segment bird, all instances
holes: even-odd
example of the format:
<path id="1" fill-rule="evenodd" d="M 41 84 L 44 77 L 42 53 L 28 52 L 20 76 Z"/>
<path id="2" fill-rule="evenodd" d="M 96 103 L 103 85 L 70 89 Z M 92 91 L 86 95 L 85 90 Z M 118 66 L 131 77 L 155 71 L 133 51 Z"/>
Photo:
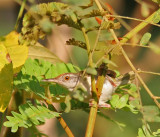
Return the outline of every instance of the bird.
<path id="1" fill-rule="evenodd" d="M 56 83 L 62 86 L 70 91 L 70 93 L 73 93 L 77 87 L 79 84 L 81 88 L 82 89 L 88 93 L 84 95 L 85 100 L 90 100 L 92 98 L 91 85 L 91 75 L 87 74 L 84 76 L 82 72 L 77 72 L 79 73 L 65 73 L 58 76 L 54 78 L 46 79 L 42 80 L 43 82 Z M 131 79 L 135 79 L 133 78 L 134 73 L 133 72 L 127 73 L 123 76 L 121 76 L 117 78 L 115 78 L 115 72 L 108 70 L 108 72 L 105 78 L 103 86 L 100 97 L 99 98 L 98 106 L 107 108 L 111 107 L 110 104 L 106 103 L 108 101 L 112 98 L 112 94 L 114 93 L 118 86 L 128 84 Z"/>

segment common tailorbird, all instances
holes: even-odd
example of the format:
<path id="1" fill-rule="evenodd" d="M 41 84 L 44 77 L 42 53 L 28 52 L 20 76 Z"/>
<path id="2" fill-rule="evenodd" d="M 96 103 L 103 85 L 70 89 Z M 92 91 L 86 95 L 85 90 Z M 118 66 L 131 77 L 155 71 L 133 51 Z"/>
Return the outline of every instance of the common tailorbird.
<path id="1" fill-rule="evenodd" d="M 65 73 L 53 78 L 49 79 L 45 79 L 41 81 L 47 82 L 51 82 L 56 83 L 63 86 L 64 87 L 68 89 L 71 93 L 74 92 L 74 91 L 77 86 L 77 85 L 81 85 L 86 92 L 87 90 L 87 95 L 83 98 L 87 99 L 91 99 L 92 95 L 91 88 L 91 75 L 87 74 L 84 77 L 82 73 Z M 112 78 L 111 76 L 107 75 L 106 74 L 105 79 L 103 87 L 99 100 L 99 107 L 110 107 L 110 105 L 106 103 L 107 101 L 111 99 L 112 94 L 114 93 L 118 86 L 127 84 L 130 80 L 131 79 L 133 79 L 133 72 L 129 72 L 131 73 L 127 73 L 123 76 L 116 78 Z"/>

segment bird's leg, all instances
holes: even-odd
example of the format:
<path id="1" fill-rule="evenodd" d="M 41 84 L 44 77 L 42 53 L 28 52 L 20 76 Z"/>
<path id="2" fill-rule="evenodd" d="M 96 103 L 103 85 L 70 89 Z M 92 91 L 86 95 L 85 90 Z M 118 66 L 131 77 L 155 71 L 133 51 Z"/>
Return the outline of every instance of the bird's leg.
<path id="1" fill-rule="evenodd" d="M 94 104 L 91 102 L 95 99 L 89 99 L 89 105 L 91 108 Z"/>
<path id="2" fill-rule="evenodd" d="M 111 108 L 111 105 L 107 103 L 103 102 L 99 102 L 98 107 L 99 108 Z M 89 102 L 89 106 L 92 107 L 93 105 L 92 101 L 94 100 L 92 99 L 90 99 Z"/>
<path id="3" fill-rule="evenodd" d="M 104 103 L 99 103 L 98 106 L 100 108 L 111 108 L 111 105 L 107 103 L 103 102 Z"/>

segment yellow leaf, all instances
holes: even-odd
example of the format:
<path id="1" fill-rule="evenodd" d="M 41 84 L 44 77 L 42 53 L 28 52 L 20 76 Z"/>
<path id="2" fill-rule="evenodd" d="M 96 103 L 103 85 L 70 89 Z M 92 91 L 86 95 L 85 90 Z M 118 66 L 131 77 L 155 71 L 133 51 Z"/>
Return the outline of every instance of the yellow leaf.
<path id="1" fill-rule="evenodd" d="M 5 47 L 1 41 L 0 46 L 0 112 L 4 112 L 7 107 L 11 97 L 12 86 L 13 80 L 13 67 L 8 56 L 9 55 L 6 48 Z"/>
<path id="2" fill-rule="evenodd" d="M 14 74 L 19 72 L 22 66 L 25 62 L 28 56 L 28 48 L 25 44 L 23 45 L 19 45 L 18 40 L 19 34 L 17 32 L 13 31 L 12 32 L 8 34 L 5 38 L 4 44 L 7 49 L 7 51 L 8 51 L 13 64 L 13 66 Z"/>

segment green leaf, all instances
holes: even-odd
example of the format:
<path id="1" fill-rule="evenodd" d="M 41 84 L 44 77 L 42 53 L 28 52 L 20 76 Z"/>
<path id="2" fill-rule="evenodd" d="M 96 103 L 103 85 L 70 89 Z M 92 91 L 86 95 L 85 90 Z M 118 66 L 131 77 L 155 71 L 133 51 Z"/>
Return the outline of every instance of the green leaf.
<path id="1" fill-rule="evenodd" d="M 57 84 L 53 84 L 55 85 L 50 85 L 49 87 L 50 93 L 53 98 L 53 100 L 61 102 L 62 99 L 64 101 L 67 94 L 68 96 L 68 90 Z"/>
<path id="2" fill-rule="evenodd" d="M 65 102 L 64 102 L 66 106 L 65 111 L 66 113 L 70 112 L 71 108 L 71 104 L 70 100 L 71 102 L 71 97 L 70 96 L 66 96 Z"/>
<path id="3" fill-rule="evenodd" d="M 138 130 L 138 137 L 146 137 L 144 134 L 143 130 L 140 128 Z"/>
<path id="4" fill-rule="evenodd" d="M 88 67 L 86 70 L 86 73 L 93 75 L 97 75 L 97 72 L 95 68 Z"/>
<path id="5" fill-rule="evenodd" d="M 160 136 L 160 129 L 159 129 L 155 132 L 153 132 L 153 135 L 156 136 Z"/>
<path id="6" fill-rule="evenodd" d="M 115 109 L 116 107 L 119 102 L 119 96 L 117 95 L 113 95 L 111 100 L 110 101 L 111 104 Z"/>
<path id="7" fill-rule="evenodd" d="M 70 63 L 66 64 L 62 63 L 58 63 L 54 64 L 54 65 L 47 61 L 43 60 L 39 60 L 35 59 L 36 60 L 28 59 L 24 65 L 24 66 L 21 71 L 18 75 L 14 80 L 14 84 L 15 88 L 20 89 L 18 90 L 23 90 L 28 92 L 33 93 L 44 99 L 47 99 L 46 94 L 47 91 L 45 91 L 47 87 L 46 83 L 40 81 L 43 79 L 53 78 L 61 74 L 69 72 L 76 72 L 75 67 L 71 64 Z M 57 85 L 53 84 L 54 85 L 49 85 L 49 88 L 52 99 L 56 102 L 63 102 L 65 98 L 65 97 L 68 93 L 68 91 L 60 86 L 56 84 Z M 28 95 L 25 96 L 28 97 Z M 36 96 L 35 98 L 37 98 Z M 30 99 L 30 96 L 29 97 Z"/>
<path id="8" fill-rule="evenodd" d="M 128 103 L 131 103 L 129 104 L 137 108 L 138 109 L 140 109 L 141 106 L 140 105 L 139 99 L 135 99 L 133 100 L 132 100 Z"/>
<path id="9" fill-rule="evenodd" d="M 106 58 L 104 60 L 103 58 L 103 63 L 109 64 L 115 67 L 117 67 L 117 65 L 112 61 Z"/>
<path id="10" fill-rule="evenodd" d="M 110 101 L 111 104 L 113 108 L 116 108 L 121 109 L 125 107 L 127 108 L 131 108 L 129 109 L 134 113 L 136 113 L 136 110 L 134 110 L 134 107 L 127 104 L 129 97 L 129 95 L 127 94 L 125 95 L 124 95 L 121 97 L 118 96 L 120 95 L 113 95 L 111 100 Z"/>
<path id="11" fill-rule="evenodd" d="M 140 45 L 147 45 L 151 37 L 151 34 L 147 32 L 148 33 L 145 33 L 142 37 L 140 41 Z"/>
<path id="12" fill-rule="evenodd" d="M 120 76 L 120 72 L 118 70 L 114 70 L 114 71 L 116 74 L 116 78 Z"/>
<path id="13" fill-rule="evenodd" d="M 54 24 L 48 19 L 50 18 L 43 18 L 39 23 L 39 25 L 42 29 L 43 31 L 50 34 L 51 33 L 54 26 Z"/>
<path id="14" fill-rule="evenodd" d="M 65 12 L 65 16 L 66 15 L 71 18 L 73 22 L 77 23 L 77 15 L 71 10 L 69 10 Z"/>
<path id="15" fill-rule="evenodd" d="M 145 125 L 143 125 L 142 128 L 144 133 L 146 137 L 155 137 L 151 135 L 151 130 L 149 125 L 147 124 Z"/>
<path id="16" fill-rule="evenodd" d="M 80 102 L 79 100 L 72 99 L 70 100 L 71 106 L 71 110 L 82 109 L 83 109 L 88 112 L 87 108 L 88 109 L 89 108 L 89 104 L 84 102 Z M 65 111 L 66 107 L 65 103 L 61 103 L 61 107 L 63 111 L 64 109 Z"/>
<path id="17" fill-rule="evenodd" d="M 41 121 L 42 122 L 45 122 L 45 119 L 50 119 L 55 117 L 59 117 L 60 114 L 56 112 L 52 111 L 49 109 L 43 106 L 40 106 L 39 103 L 36 107 L 31 104 L 32 103 L 28 101 L 27 104 L 20 105 L 19 108 L 20 113 L 14 112 L 12 110 L 12 115 L 14 116 L 7 116 L 8 122 L 7 120 L 4 124 L 4 126 L 9 127 L 11 127 L 11 131 L 14 132 L 16 132 L 18 129 L 18 127 L 23 127 L 27 128 L 32 126 L 33 124 L 35 125 L 39 125 Z"/>
<path id="18" fill-rule="evenodd" d="M 153 23 L 158 23 L 160 20 L 160 9 L 157 11 L 156 12 L 153 18 Z M 156 0 L 158 1 L 160 0 Z M 159 1 L 159 3 L 160 3 L 160 2 Z"/>
<path id="19" fill-rule="evenodd" d="M 119 100 L 118 105 L 117 103 L 116 108 L 119 108 L 120 109 L 126 106 L 127 104 L 128 98 L 129 100 L 129 95 L 127 94 L 125 95 L 123 95 Z"/>
<path id="20" fill-rule="evenodd" d="M 160 112 L 158 108 L 159 107 L 153 106 L 143 106 L 143 112 L 144 110 L 143 114 L 144 112 L 144 117 L 146 121 L 151 122 L 160 122 Z"/>
<path id="21" fill-rule="evenodd" d="M 136 92 L 137 90 L 137 86 L 135 84 L 131 83 L 130 85 L 129 83 L 129 88 L 127 90 L 128 93 L 135 98 L 138 98 L 138 93 Z"/>
<path id="22" fill-rule="evenodd" d="M 86 92 L 81 89 L 76 89 L 72 94 L 73 98 L 83 102 L 84 101 L 84 97 L 88 95 L 87 92 L 86 90 Z M 78 86 L 77 85 L 77 87 L 78 87 Z M 85 95 L 85 93 L 86 93 L 86 94 Z"/>
<path id="23" fill-rule="evenodd" d="M 38 43 L 34 46 L 29 46 L 29 55 L 28 56 L 33 59 L 43 59 L 50 62 L 54 64 L 55 63 L 62 63 L 62 61 L 53 53 L 39 43 Z"/>

